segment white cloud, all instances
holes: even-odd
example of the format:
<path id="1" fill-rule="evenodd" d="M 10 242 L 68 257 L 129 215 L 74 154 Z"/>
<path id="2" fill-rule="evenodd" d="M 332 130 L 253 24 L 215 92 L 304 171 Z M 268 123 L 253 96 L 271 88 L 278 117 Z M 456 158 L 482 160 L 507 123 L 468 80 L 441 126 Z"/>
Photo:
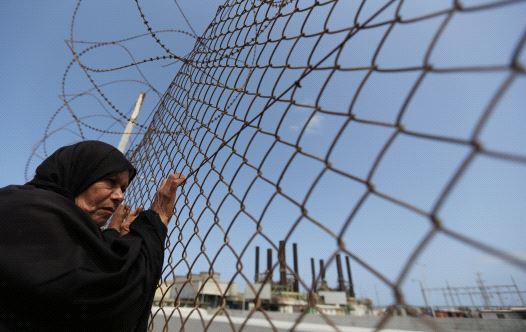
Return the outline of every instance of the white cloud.
<path id="1" fill-rule="evenodd" d="M 323 118 L 320 114 L 315 114 L 310 120 L 307 125 L 306 129 L 306 133 L 309 134 L 316 134 L 321 133 L 323 125 Z"/>

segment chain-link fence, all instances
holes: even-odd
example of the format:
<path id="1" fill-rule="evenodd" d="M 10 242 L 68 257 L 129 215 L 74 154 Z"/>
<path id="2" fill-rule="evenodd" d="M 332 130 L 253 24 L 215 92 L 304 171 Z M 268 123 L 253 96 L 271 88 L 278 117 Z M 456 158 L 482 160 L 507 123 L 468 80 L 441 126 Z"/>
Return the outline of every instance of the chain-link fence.
<path id="1" fill-rule="evenodd" d="M 521 184 L 526 178 L 524 76 L 526 25 L 514 14 L 526 12 L 525 1 L 357 1 L 345 0 L 309 1 L 228 1 L 220 7 L 205 32 L 198 38 L 188 55 L 176 55 L 153 29 L 138 0 L 134 0 L 148 35 L 165 51 L 164 55 L 130 64 L 172 59 L 182 62 L 181 68 L 160 100 L 150 121 L 127 154 L 140 172 L 126 194 L 130 205 L 149 206 L 160 179 L 177 170 L 189 179 L 177 198 L 175 214 L 170 224 L 163 273 L 152 310 L 151 330 L 207 329 L 248 330 L 256 323 L 274 330 L 303 330 L 315 315 L 319 323 L 338 331 L 349 324 L 348 315 L 374 314 L 380 301 L 379 286 L 385 312 L 373 326 L 381 329 L 400 311 L 420 316 L 423 323 L 438 329 L 433 320 L 407 298 L 408 287 L 418 289 L 412 275 L 428 254 L 446 268 L 464 249 L 485 256 L 521 274 L 526 270 L 526 260 L 501 238 L 517 239 L 525 228 L 505 220 L 516 218 L 526 196 Z M 128 119 L 103 93 L 90 75 L 98 71 L 79 62 L 81 55 L 104 44 L 96 43 L 81 52 L 75 51 L 71 66 L 79 63 L 114 118 Z M 375 284 L 376 296 L 359 288 L 361 283 Z M 90 125 L 71 112 L 80 131 Z M 288 313 L 288 318 L 276 318 L 275 312 Z M 489 235 L 495 227 L 495 242 Z"/>

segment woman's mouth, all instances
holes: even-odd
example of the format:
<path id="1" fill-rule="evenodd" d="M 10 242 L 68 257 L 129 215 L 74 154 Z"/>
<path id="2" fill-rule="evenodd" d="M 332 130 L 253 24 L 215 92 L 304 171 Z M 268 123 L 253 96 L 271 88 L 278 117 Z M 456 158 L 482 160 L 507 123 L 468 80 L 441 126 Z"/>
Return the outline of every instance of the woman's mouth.
<path id="1" fill-rule="evenodd" d="M 111 214 L 113 214 L 115 210 L 112 208 L 103 207 L 102 209 L 101 207 L 101 210 L 106 211 Z"/>

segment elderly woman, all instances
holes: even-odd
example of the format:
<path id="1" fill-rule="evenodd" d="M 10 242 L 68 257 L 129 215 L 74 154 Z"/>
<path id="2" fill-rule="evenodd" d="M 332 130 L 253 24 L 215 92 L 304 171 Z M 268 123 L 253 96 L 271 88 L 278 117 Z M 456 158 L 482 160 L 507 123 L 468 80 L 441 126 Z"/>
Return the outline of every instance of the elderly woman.
<path id="1" fill-rule="evenodd" d="M 122 203 L 126 189 L 137 172 L 121 152 L 110 145 L 96 141 L 86 141 L 58 149 L 38 167 L 34 179 L 23 186 L 13 185 L 0 189 L 0 331 L 68 330 L 105 331 L 145 331 L 156 286 L 160 277 L 163 263 L 163 245 L 167 232 L 167 226 L 174 209 L 176 188 L 186 180 L 179 174 L 171 175 L 161 183 L 150 210 L 136 209 L 126 220 L 127 207 Z M 105 232 L 100 229 L 113 214 L 111 225 Z"/>

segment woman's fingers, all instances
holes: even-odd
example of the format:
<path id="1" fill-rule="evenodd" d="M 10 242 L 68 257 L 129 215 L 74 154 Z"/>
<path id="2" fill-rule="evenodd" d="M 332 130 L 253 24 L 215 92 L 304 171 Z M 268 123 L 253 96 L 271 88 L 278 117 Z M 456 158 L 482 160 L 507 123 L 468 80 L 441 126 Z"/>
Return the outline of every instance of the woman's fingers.
<path id="1" fill-rule="evenodd" d="M 186 180 L 186 178 L 179 173 L 175 173 L 170 175 L 162 181 L 160 187 L 159 186 L 159 191 L 164 193 L 167 194 L 173 194 L 179 186 L 183 185 Z"/>
<path id="2" fill-rule="evenodd" d="M 152 206 L 152 210 L 156 211 L 159 215 L 163 223 L 167 224 L 173 213 L 174 207 L 175 207 L 176 193 L 177 188 L 185 183 L 186 179 L 181 173 L 175 173 L 170 175 L 162 181 L 160 185 Z"/>
<path id="3" fill-rule="evenodd" d="M 175 173 L 170 175 L 162 181 L 157 192 L 151 207 L 154 211 L 158 213 L 163 223 L 167 225 L 174 211 L 175 205 L 177 188 L 185 184 L 186 178 L 180 173 Z M 132 223 L 143 209 L 141 207 L 130 213 L 130 209 L 127 205 L 121 204 L 115 212 L 109 227 L 116 229 L 123 235 L 128 234 Z"/>
<path id="4" fill-rule="evenodd" d="M 141 207 L 137 208 L 136 210 L 129 214 L 130 215 L 126 218 L 128 219 L 126 220 L 131 219 L 130 224 L 144 209 Z"/>
<path id="5" fill-rule="evenodd" d="M 130 208 L 128 205 L 124 204 L 120 204 L 117 208 L 112 216 L 110 223 L 108 227 L 111 228 L 115 229 L 118 231 L 120 231 L 122 223 L 123 223 L 127 215 L 129 214 Z"/>
<path id="6" fill-rule="evenodd" d="M 176 173 L 169 176 L 170 180 L 175 184 L 175 188 L 179 187 L 180 186 L 185 184 L 186 178 L 180 173 Z"/>
<path id="7" fill-rule="evenodd" d="M 121 235 L 125 235 L 129 233 L 131 224 L 133 223 L 139 214 L 143 211 L 143 207 L 139 207 L 132 212 L 128 214 L 121 226 L 120 231 Z"/>

